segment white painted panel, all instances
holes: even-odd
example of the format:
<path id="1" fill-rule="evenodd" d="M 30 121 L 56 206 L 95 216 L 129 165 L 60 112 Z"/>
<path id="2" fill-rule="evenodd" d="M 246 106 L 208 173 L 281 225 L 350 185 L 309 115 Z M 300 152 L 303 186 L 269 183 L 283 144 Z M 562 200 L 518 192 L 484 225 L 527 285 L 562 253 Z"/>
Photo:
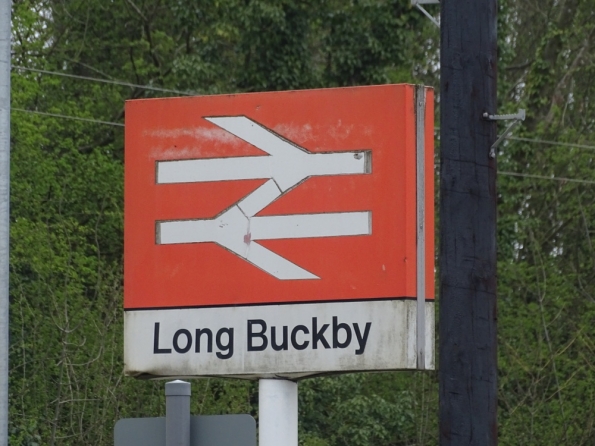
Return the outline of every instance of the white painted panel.
<path id="1" fill-rule="evenodd" d="M 319 279 L 319 277 L 306 270 L 283 257 L 255 242 L 250 242 L 247 252 L 246 259 L 257 267 L 281 280 L 304 280 Z"/>
<path id="2" fill-rule="evenodd" d="M 253 240 L 323 237 L 365 235 L 371 234 L 370 212 L 350 212 L 346 213 L 308 214 L 256 217 L 251 219 L 251 234 Z"/>
<path id="3" fill-rule="evenodd" d="M 297 146 L 292 144 L 286 140 L 281 138 L 266 128 L 244 116 L 232 116 L 230 117 L 218 117 L 204 118 L 207 120 L 271 155 L 276 156 L 283 156 L 296 150 L 301 150 Z"/>
<path id="4" fill-rule="evenodd" d="M 273 178 L 283 193 L 311 176 L 324 175 L 336 175 L 369 173 L 369 152 L 362 151 L 358 152 L 312 153 L 285 139 L 258 123 L 244 116 L 233 116 L 229 117 L 214 117 L 205 119 L 218 126 L 269 154 L 269 157 L 257 157 L 269 159 L 265 161 L 270 164 L 269 178 Z M 262 168 L 256 165 L 243 172 L 244 178 L 249 178 L 249 173 L 252 169 L 255 175 L 261 175 Z M 216 177 L 219 172 L 219 178 L 224 179 L 230 174 L 226 171 L 208 172 L 209 178 Z M 263 178 L 260 176 L 252 176 L 252 178 Z M 243 160 L 247 157 L 240 157 L 239 160 Z"/>
<path id="5" fill-rule="evenodd" d="M 204 242 L 213 241 L 216 235 L 215 229 L 209 220 L 180 220 L 182 221 L 161 222 L 157 222 L 158 244 L 191 243 Z"/>
<path id="6" fill-rule="evenodd" d="M 281 191 L 273 180 L 269 180 L 244 198 L 238 203 L 238 207 L 242 210 L 246 217 L 251 217 L 269 205 L 281 195 Z"/>
<path id="7" fill-rule="evenodd" d="M 425 307 L 425 353 L 424 351 L 425 367 L 426 370 L 435 370 L 435 350 L 434 346 L 435 342 L 435 328 L 436 324 L 435 315 L 435 306 L 433 302 L 426 302 Z"/>
<path id="8" fill-rule="evenodd" d="M 237 157 L 208 159 L 165 161 L 157 162 L 157 184 L 164 184 L 194 182 L 202 182 L 270 178 L 272 174 L 272 164 L 270 156 L 248 156 L 246 157 Z"/>
<path id="9" fill-rule="evenodd" d="M 311 154 L 307 158 L 307 166 L 305 169 L 309 176 L 313 176 L 359 174 L 370 173 L 369 168 L 369 162 L 370 152 L 363 152 L 346 152 L 324 153 Z"/>
<path id="10" fill-rule="evenodd" d="M 206 220 L 183 220 L 159 222 L 157 227 L 159 244 L 189 243 L 208 242 L 216 242 L 232 250 L 238 250 L 243 253 L 246 247 L 243 245 L 244 237 L 248 230 L 248 220 L 237 206 L 233 206 L 224 213 L 214 219 Z"/>
<path id="11" fill-rule="evenodd" d="M 157 161 L 157 183 L 168 183 L 235 180 L 255 178 L 270 178 L 266 182 L 240 200 L 233 206 L 211 219 L 156 222 L 156 244 L 169 244 L 215 242 L 280 280 L 320 279 L 316 275 L 254 242 L 267 239 L 349 236 L 371 234 L 371 212 L 366 211 L 345 213 L 253 217 L 292 188 L 311 176 L 328 175 L 361 174 L 370 173 L 370 151 L 322 153 L 313 154 L 290 142 L 261 125 L 243 116 L 204 118 L 214 124 L 268 153 L 267 156 L 193 160 Z"/>
<path id="12" fill-rule="evenodd" d="M 152 375 L 157 377 L 190 376 L 235 376 L 248 378 L 263 377 L 298 377 L 330 372 L 377 370 L 415 369 L 417 365 L 416 356 L 416 300 L 394 300 L 390 301 L 368 301 L 213 308 L 125 311 L 125 370 L 128 375 Z M 434 345 L 433 338 L 434 321 L 429 319 L 426 323 L 426 343 L 427 359 L 433 358 Z M 433 317 L 433 302 L 427 302 L 427 317 Z M 196 345 L 197 330 L 202 330 L 200 348 L 198 352 Z M 274 326 L 278 350 L 272 349 L 272 334 Z M 208 334 L 205 329 L 211 332 L 211 352 L 208 351 Z M 433 367 L 433 359 L 426 361 L 426 368 Z M 266 348 L 261 348 L 265 338 Z"/>

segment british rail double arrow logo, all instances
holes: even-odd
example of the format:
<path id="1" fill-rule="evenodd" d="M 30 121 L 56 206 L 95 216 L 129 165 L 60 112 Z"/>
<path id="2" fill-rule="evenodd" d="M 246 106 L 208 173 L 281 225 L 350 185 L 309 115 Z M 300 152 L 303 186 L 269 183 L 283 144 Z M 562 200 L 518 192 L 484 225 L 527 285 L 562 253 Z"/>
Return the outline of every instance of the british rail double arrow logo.
<path id="1" fill-rule="evenodd" d="M 269 154 L 268 155 L 203 159 L 164 161 L 157 161 L 157 184 L 224 181 L 254 179 L 269 179 L 265 183 L 230 207 L 211 219 L 156 221 L 156 244 L 216 243 L 271 275 L 281 280 L 319 279 L 319 277 L 256 242 L 260 240 L 369 235 L 372 230 L 370 211 L 355 212 L 259 216 L 255 215 L 310 176 L 321 176 L 371 173 L 370 151 L 320 153 L 312 153 L 285 139 L 258 123 L 243 116 L 204 118 L 217 126 Z"/>

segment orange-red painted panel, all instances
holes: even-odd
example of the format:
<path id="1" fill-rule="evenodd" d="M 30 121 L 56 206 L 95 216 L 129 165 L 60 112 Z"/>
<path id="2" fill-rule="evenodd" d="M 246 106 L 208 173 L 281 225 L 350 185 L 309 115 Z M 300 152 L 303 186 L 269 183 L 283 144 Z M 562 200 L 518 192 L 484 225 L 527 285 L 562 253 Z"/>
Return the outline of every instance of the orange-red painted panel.
<path id="1" fill-rule="evenodd" d="M 416 147 L 414 87 L 410 85 L 382 86 L 130 101 L 126 105 L 125 194 L 125 309 L 369 299 L 374 298 L 414 298 L 416 294 Z M 283 194 L 256 215 L 261 216 L 358 212 L 371 212 L 371 233 L 365 235 L 267 240 L 257 241 L 260 245 L 319 277 L 305 280 L 282 280 L 260 269 L 234 253 L 213 242 L 166 244 L 156 244 L 156 222 L 188 219 L 203 220 L 215 217 L 264 184 L 267 178 L 255 179 L 167 184 L 156 184 L 157 161 L 262 156 L 266 153 L 205 119 L 219 116 L 244 116 L 312 153 L 371 151 L 371 172 L 364 174 L 312 176 Z M 433 202 L 433 96 L 430 92 L 426 112 L 426 261 L 427 297 L 433 298 L 434 283 Z"/>

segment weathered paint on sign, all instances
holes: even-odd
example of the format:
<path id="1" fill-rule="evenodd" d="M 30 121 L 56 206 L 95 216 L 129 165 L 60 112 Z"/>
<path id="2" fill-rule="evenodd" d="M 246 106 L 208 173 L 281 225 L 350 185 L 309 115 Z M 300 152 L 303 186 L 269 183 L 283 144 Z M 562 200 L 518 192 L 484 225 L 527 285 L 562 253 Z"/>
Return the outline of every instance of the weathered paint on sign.
<path id="1" fill-rule="evenodd" d="M 416 369 L 416 302 L 412 300 L 384 300 L 277 305 L 134 311 L 125 313 L 125 368 L 128 375 L 168 376 L 221 375 L 244 377 L 285 377 L 296 378 L 328 372 L 345 371 Z M 429 322 L 426 326 L 426 350 L 432 351 L 434 324 Z M 433 321 L 433 303 L 427 302 L 426 307 L 426 320 Z M 431 358 L 426 368 L 434 368 Z"/>
<path id="2" fill-rule="evenodd" d="M 260 240 L 300 239 L 304 238 L 371 235 L 371 212 L 360 212 L 297 214 L 270 216 L 255 216 L 290 190 L 312 176 L 360 174 L 367 173 L 366 152 L 310 153 L 275 134 L 270 130 L 243 116 L 204 118 L 257 148 L 269 152 L 268 156 L 214 158 L 157 162 L 157 184 L 235 180 L 259 178 L 270 178 L 231 207 L 214 217 L 207 219 L 189 219 L 157 222 L 156 244 L 174 244 L 214 242 L 276 278 L 282 280 L 321 279 L 315 275 L 261 245 Z"/>
<path id="3" fill-rule="evenodd" d="M 384 86 L 132 101 L 126 107 L 125 266 L 125 357 L 127 373 L 134 375 L 171 376 L 212 375 L 262 376 L 267 375 L 299 376 L 333 371 L 423 368 L 433 368 L 433 338 L 426 352 L 425 334 L 435 323 L 420 310 L 433 304 L 434 277 L 433 208 L 433 91 L 408 85 Z M 286 312 L 298 313 L 299 302 L 331 319 L 344 302 L 379 320 L 353 322 L 362 331 L 368 322 L 374 327 L 370 339 L 384 344 L 367 345 L 360 355 L 347 355 L 345 349 L 290 349 L 254 354 L 235 343 L 233 357 L 215 349 L 218 332 L 220 345 L 225 345 L 226 327 L 233 330 L 236 343 L 242 341 L 254 304 L 282 329 L 305 325 L 287 318 Z M 212 334 L 212 355 L 193 355 L 178 352 L 172 343 L 172 354 L 151 351 L 157 326 L 164 341 L 177 335 L 177 343 L 200 328 L 179 314 L 203 321 L 207 313 L 218 328 Z M 416 298 L 420 319 L 405 317 L 396 325 L 376 310 L 386 303 L 395 319 L 399 310 L 408 314 Z M 356 326 L 351 325 L 352 341 L 357 338 Z M 413 347 L 413 357 L 403 346 Z M 400 346 L 383 343 L 387 338 Z"/>

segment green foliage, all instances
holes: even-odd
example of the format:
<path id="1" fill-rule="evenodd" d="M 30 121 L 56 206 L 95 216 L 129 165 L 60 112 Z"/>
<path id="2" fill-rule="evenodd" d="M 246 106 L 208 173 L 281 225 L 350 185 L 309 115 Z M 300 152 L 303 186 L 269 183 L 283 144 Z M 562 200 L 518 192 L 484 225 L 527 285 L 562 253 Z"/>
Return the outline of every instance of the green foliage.
<path id="1" fill-rule="evenodd" d="M 340 446 L 352 445 L 356 446 L 374 444 L 407 444 L 414 430 L 413 396 L 409 390 L 396 391 L 394 401 L 389 401 L 385 392 L 375 393 L 366 388 L 367 380 L 365 375 L 347 375 L 333 378 L 320 378 L 306 381 L 300 384 L 300 418 L 302 431 L 303 445 L 312 445 L 321 444 L 323 438 L 329 444 Z"/>
<path id="2" fill-rule="evenodd" d="M 118 418 L 164 415 L 163 383 L 132 380 L 122 376 L 122 286 L 123 128 L 12 111 L 11 234 L 10 443 L 17 446 L 111 444 L 113 426 Z M 438 85 L 438 31 L 417 11 L 402 0 L 71 0 L 13 0 L 13 65 L 202 94 L 357 85 L 390 82 L 419 82 Z M 595 443 L 595 342 L 595 251 L 594 247 L 595 195 L 593 184 L 546 179 L 556 177 L 595 181 L 593 151 L 518 140 L 507 140 L 499 155 L 499 356 L 500 442 L 505 445 L 589 445 Z M 499 97 L 501 113 L 527 107 L 528 119 L 514 136 L 595 145 L 595 0 L 546 0 L 539 3 L 499 1 Z M 317 378 L 300 382 L 300 441 L 303 446 L 432 445 L 437 443 L 437 383 L 435 374 L 401 372 Z M 124 117 L 123 101 L 168 94 L 145 89 L 55 76 L 16 69 L 12 77 L 12 107 L 120 123 Z M 257 413 L 257 384 L 233 380 L 205 379 L 193 381 L 192 411 L 196 414 Z M 509 176 L 506 171 L 530 176 Z"/>
<path id="3" fill-rule="evenodd" d="M 111 444 L 113 426 L 119 418 L 164 415 L 163 384 L 122 377 L 122 288 L 123 130 L 119 127 L 14 111 L 12 115 L 11 280 L 11 400 L 10 443 L 18 446 L 49 445 Z M 196 93 L 215 93 L 348 85 L 413 79 L 405 48 L 414 40 L 414 28 L 423 22 L 408 6 L 395 1 L 251 0 L 113 0 L 14 0 L 13 5 L 13 65 Z M 398 401 L 389 400 L 383 393 L 366 394 L 366 377 L 324 378 L 302 385 L 302 410 L 329 401 L 320 418 L 305 416 L 303 441 L 310 445 L 378 444 L 404 440 L 413 433 L 414 394 L 403 388 Z M 12 107 L 111 122 L 122 122 L 124 100 L 164 95 L 157 91 L 64 77 L 18 69 L 13 72 Z M 256 413 L 257 384 L 232 380 L 206 379 L 193 382 L 192 412 L 196 414 Z M 316 395 L 330 397 L 318 400 L 307 386 L 316 386 Z"/>
<path id="4" fill-rule="evenodd" d="M 595 267 L 592 242 L 595 192 L 592 185 L 562 180 L 501 176 L 499 180 L 499 342 L 501 443 L 506 444 L 575 445 L 592 444 L 594 440 L 592 391 L 594 378 L 591 357 L 595 311 L 593 291 Z M 508 110 L 525 106 L 529 117 L 516 134 L 523 137 L 594 145 L 595 112 L 592 80 L 595 68 L 592 43 L 595 30 L 593 9 L 595 2 L 576 0 L 534 5 L 503 1 L 500 45 L 503 58 L 503 68 L 499 87 L 501 106 Z M 499 170 L 525 174 L 595 181 L 592 151 L 534 142 L 508 141 L 499 158 Z"/>

